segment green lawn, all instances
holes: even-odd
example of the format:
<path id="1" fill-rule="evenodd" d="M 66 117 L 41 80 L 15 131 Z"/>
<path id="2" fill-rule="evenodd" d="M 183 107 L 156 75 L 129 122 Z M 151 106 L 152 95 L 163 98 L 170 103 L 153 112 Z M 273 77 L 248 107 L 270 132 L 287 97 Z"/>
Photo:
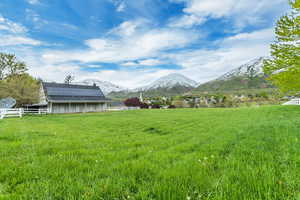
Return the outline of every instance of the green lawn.
<path id="1" fill-rule="evenodd" d="M 205 199 L 222 199 L 234 200 L 238 199 L 269 200 L 277 200 L 300 199 L 300 107 L 290 107 L 276 106 L 272 107 L 229 109 L 206 109 L 146 110 L 88 114 L 61 115 L 25 117 L 21 119 L 8 119 L 0 120 L 0 199 L 113 199 L 176 199 L 180 200 Z"/>

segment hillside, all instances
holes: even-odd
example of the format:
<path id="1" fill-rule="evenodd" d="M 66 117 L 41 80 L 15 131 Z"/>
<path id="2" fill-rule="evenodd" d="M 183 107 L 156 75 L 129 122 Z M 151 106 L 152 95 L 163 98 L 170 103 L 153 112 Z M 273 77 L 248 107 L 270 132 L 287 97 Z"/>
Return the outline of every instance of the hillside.
<path id="1" fill-rule="evenodd" d="M 231 71 L 212 81 L 200 85 L 192 92 L 223 92 L 227 91 L 246 90 L 262 89 L 273 88 L 273 86 L 267 81 L 265 76 L 263 72 L 263 63 L 264 57 L 254 60 L 235 69 Z"/>
<path id="2" fill-rule="evenodd" d="M 299 196 L 300 174 L 300 134 L 300 108 L 296 106 L 276 106 L 272 107 L 229 109 L 186 109 L 164 110 L 143 110 L 86 114 L 35 116 L 14 119 L 0 120 L 0 199 L 83 199 L 88 200 L 103 199 L 107 200 L 120 199 L 192 200 L 196 199 L 207 200 L 226 200 L 245 199 L 250 200 L 295 199 Z"/>

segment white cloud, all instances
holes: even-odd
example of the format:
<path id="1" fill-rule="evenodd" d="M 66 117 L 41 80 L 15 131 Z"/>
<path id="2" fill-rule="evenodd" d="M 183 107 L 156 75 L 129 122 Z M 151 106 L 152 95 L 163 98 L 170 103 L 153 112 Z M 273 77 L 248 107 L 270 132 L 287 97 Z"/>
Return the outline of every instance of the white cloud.
<path id="1" fill-rule="evenodd" d="M 40 41 L 32 39 L 32 38 L 21 36 L 8 35 L 6 36 L 0 36 L 0 46 L 8 46 L 25 45 L 30 45 L 35 46 L 43 44 Z"/>
<path id="2" fill-rule="evenodd" d="M 202 17 L 187 14 L 179 18 L 177 17 L 171 19 L 169 23 L 170 28 L 171 27 L 175 27 L 180 28 L 180 27 L 185 28 L 190 28 L 195 25 L 199 25 L 206 21 L 206 19 Z"/>
<path id="3" fill-rule="evenodd" d="M 169 23 L 171 27 L 177 20 L 178 24 L 175 23 L 175 25 L 183 27 L 189 26 L 198 25 L 204 22 L 209 18 L 230 18 L 236 26 L 233 28 L 242 28 L 247 25 L 257 25 L 265 22 L 264 15 L 267 13 L 271 13 L 275 12 L 279 10 L 285 10 L 287 7 L 287 0 L 273 0 L 271 4 L 269 0 L 238 0 L 240 1 L 232 0 L 171 0 L 169 1 L 177 3 L 180 2 L 184 2 L 186 6 L 183 10 L 184 14 L 183 16 L 173 20 Z"/>
<path id="4" fill-rule="evenodd" d="M 40 4 L 40 0 L 27 0 L 28 3 L 33 5 Z"/>
<path id="5" fill-rule="evenodd" d="M 160 60 L 154 59 L 145 59 L 147 60 L 143 60 L 139 62 L 141 65 L 146 66 L 155 66 L 160 65 L 165 63 Z"/>
<path id="6" fill-rule="evenodd" d="M 119 12 L 124 12 L 126 8 L 126 5 L 124 0 L 110 0 L 114 5 L 116 7 L 116 11 Z"/>
<path id="7" fill-rule="evenodd" d="M 27 31 L 26 27 L 22 26 L 22 25 L 11 21 L 7 19 L 0 15 L 0 32 L 1 30 L 4 31 L 8 31 L 6 32 L 17 34 L 22 33 L 26 33 Z"/>
<path id="8" fill-rule="evenodd" d="M 134 62 L 127 62 L 120 64 L 123 66 L 156 66 L 161 65 L 166 63 L 162 61 L 157 59 L 144 59 L 146 60 L 142 60 Z"/>
<path id="9" fill-rule="evenodd" d="M 126 6 L 125 2 L 121 2 L 117 7 L 117 9 L 115 9 L 119 12 L 121 12 L 125 11 Z"/>
<path id="10" fill-rule="evenodd" d="M 133 35 L 135 32 L 136 34 L 137 29 L 143 27 L 144 24 L 148 22 L 147 21 L 143 19 L 139 19 L 139 20 L 130 21 L 126 21 L 122 23 L 117 27 L 113 29 L 108 33 L 113 34 L 115 34 L 122 37 L 127 37 Z"/>

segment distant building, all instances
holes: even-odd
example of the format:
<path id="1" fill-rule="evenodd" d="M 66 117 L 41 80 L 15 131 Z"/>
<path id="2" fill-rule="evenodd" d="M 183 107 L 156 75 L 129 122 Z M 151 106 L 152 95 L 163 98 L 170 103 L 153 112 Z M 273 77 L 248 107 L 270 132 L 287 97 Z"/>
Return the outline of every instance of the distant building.
<path id="1" fill-rule="evenodd" d="M 53 83 L 42 82 L 40 90 L 40 103 L 37 105 L 40 107 L 47 107 L 50 113 L 70 113 L 93 112 L 98 112 L 103 111 L 107 109 L 107 104 L 111 101 L 105 97 L 103 93 L 99 87 L 95 85 L 91 86 L 67 84 Z"/>

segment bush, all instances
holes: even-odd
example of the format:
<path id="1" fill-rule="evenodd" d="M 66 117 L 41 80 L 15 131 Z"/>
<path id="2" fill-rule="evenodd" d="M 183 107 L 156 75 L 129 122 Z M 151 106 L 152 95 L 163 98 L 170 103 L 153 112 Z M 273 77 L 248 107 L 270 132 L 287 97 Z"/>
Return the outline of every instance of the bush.
<path id="1" fill-rule="evenodd" d="M 142 103 L 143 102 L 140 102 L 139 98 L 135 98 L 137 97 L 133 98 L 130 98 L 125 100 L 124 103 L 127 107 L 141 107 Z"/>
<path id="2" fill-rule="evenodd" d="M 125 100 L 124 103 L 127 107 L 140 107 L 142 109 L 148 109 L 149 107 L 149 105 L 140 101 L 139 98 L 135 97 L 136 98 L 130 98 Z"/>

